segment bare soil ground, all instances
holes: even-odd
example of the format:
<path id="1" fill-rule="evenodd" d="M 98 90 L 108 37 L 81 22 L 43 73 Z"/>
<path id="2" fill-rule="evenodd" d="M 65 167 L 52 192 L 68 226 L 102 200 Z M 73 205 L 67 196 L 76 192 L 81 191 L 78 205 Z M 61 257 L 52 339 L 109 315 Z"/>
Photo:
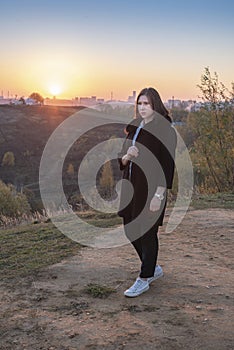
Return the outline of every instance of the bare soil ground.
<path id="1" fill-rule="evenodd" d="M 119 248 L 99 249 L 84 247 L 79 254 L 42 270 L 38 274 L 9 282 L 1 282 L 1 350 L 8 350 L 76 350 L 99 350 L 104 349 L 153 350 L 157 349 L 168 350 L 186 349 L 223 350 L 234 348 L 233 333 L 234 326 L 233 321 L 234 310 L 233 305 L 233 233 L 234 211 L 219 209 L 208 209 L 204 210 L 190 210 L 178 228 L 172 234 L 165 233 L 162 227 L 160 234 L 160 251 L 159 262 L 163 267 L 165 276 L 151 284 L 150 290 L 137 298 L 125 298 L 123 291 L 133 283 L 139 271 L 139 259 L 130 244 Z M 91 283 L 112 288 L 113 292 L 108 297 L 98 298 L 86 293 L 85 288 Z"/>

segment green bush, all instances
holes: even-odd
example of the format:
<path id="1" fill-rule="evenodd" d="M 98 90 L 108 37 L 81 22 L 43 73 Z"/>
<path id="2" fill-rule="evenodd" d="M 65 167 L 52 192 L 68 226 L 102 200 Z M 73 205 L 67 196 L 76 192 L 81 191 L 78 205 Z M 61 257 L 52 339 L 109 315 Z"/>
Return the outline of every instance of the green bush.
<path id="1" fill-rule="evenodd" d="M 0 179 L 0 223 L 2 217 L 17 218 L 25 214 L 27 215 L 30 214 L 30 206 L 28 202 L 27 198 L 24 194 L 18 193 L 13 185 L 7 185 L 3 182 Z"/>
<path id="2" fill-rule="evenodd" d="M 190 154 L 194 167 L 195 184 L 200 193 L 234 193 L 233 163 L 233 146 L 234 142 L 233 123 L 233 116 L 234 110 L 233 106 L 234 88 L 234 84 L 232 84 L 232 91 L 229 91 L 219 80 L 216 72 L 213 77 L 207 67 L 201 78 L 201 83 L 198 87 L 202 93 L 203 106 L 200 110 L 189 113 L 186 127 L 193 139 L 192 144 L 190 144 Z"/>

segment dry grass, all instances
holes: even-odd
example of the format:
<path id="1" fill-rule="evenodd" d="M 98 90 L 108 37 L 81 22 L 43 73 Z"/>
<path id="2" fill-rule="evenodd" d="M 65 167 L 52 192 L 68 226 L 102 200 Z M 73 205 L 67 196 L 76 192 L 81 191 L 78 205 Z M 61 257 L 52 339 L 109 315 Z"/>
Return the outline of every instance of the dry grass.
<path id="1" fill-rule="evenodd" d="M 0 244 L 2 252 L 0 258 L 0 278 L 5 279 L 25 276 L 37 272 L 39 269 L 61 261 L 64 257 L 75 255 L 81 247 L 81 245 L 73 241 L 65 236 L 57 229 L 46 215 L 37 215 L 39 214 L 28 217 L 24 217 L 19 220 L 6 218 L 5 224 L 0 231 Z M 119 225 L 122 220 L 115 215 L 109 215 L 101 213 L 88 212 L 80 214 L 81 218 L 91 224 L 101 227 L 107 227 Z"/>
<path id="2" fill-rule="evenodd" d="M 90 283 L 92 284 L 88 284 L 84 290 L 84 292 L 90 295 L 95 298 L 102 298 L 100 299 L 107 298 L 110 294 L 115 293 L 116 293 L 116 290 L 107 286 L 98 284 Z"/>
<path id="3" fill-rule="evenodd" d="M 214 194 L 194 194 L 192 198 L 192 201 L 191 206 L 195 208 L 195 209 L 216 208 L 230 209 L 234 209 L 234 193 L 216 193 Z"/>
<path id="4" fill-rule="evenodd" d="M 72 241 L 59 232 L 51 223 L 32 225 L 25 225 L 19 226 L 9 229 L 0 230 L 0 242 L 2 253 L 0 259 L 0 275 L 1 279 L 7 279 L 17 277 L 22 277 L 36 272 L 41 268 L 60 261 L 66 257 L 77 253 L 81 247 L 79 244 Z"/>

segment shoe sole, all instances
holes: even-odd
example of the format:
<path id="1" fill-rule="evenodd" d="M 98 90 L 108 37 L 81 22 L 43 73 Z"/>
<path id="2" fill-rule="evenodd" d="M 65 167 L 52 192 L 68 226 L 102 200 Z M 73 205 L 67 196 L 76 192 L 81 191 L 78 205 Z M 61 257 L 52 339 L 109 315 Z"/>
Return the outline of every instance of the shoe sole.
<path id="1" fill-rule="evenodd" d="M 140 295 L 148 290 L 149 290 L 149 286 L 147 286 L 147 287 L 137 294 L 127 294 L 125 291 L 124 294 L 127 298 L 128 297 L 136 297 Z"/>

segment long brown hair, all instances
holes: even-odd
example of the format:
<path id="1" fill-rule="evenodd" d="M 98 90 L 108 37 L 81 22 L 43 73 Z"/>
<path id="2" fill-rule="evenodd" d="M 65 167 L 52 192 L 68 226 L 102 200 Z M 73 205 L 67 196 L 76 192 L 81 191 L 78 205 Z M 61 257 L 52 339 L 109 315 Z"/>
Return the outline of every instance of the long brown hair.
<path id="1" fill-rule="evenodd" d="M 145 88 L 141 90 L 137 97 L 136 101 L 135 110 L 135 117 L 138 118 L 140 117 L 138 110 L 138 101 L 141 95 L 142 97 L 143 95 L 147 97 L 151 106 L 154 111 L 165 117 L 168 121 L 172 122 L 172 120 L 170 116 L 168 111 L 164 105 L 159 94 L 154 88 L 150 87 L 149 88 Z"/>

